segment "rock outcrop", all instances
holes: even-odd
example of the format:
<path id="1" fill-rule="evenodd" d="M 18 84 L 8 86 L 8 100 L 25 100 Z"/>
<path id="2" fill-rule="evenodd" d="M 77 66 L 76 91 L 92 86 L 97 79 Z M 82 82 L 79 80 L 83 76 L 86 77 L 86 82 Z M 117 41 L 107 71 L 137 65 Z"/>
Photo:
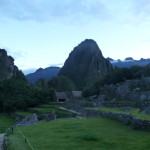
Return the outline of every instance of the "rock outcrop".
<path id="1" fill-rule="evenodd" d="M 0 82 L 6 79 L 9 79 L 16 75 L 19 71 L 18 69 L 14 64 L 14 59 L 10 56 L 8 56 L 6 50 L 2 49 L 0 49 Z"/>
<path id="2" fill-rule="evenodd" d="M 120 83 L 113 85 L 114 84 L 109 85 L 105 85 L 102 87 L 101 88 L 100 95 L 96 97 L 101 101 L 101 98 L 102 96 L 106 98 L 103 101 L 105 100 L 114 101 L 114 99 L 123 100 L 138 101 L 142 102 L 146 101 L 150 102 L 150 77 L 143 77 L 140 79 L 127 80 L 124 82 Z"/>
<path id="3" fill-rule="evenodd" d="M 91 83 L 98 79 L 98 78 L 102 77 L 111 72 L 113 68 L 109 61 L 104 58 L 100 49 L 95 41 L 90 39 L 88 39 L 82 42 L 76 47 L 74 49 L 70 54 L 64 65 L 60 71 L 59 74 L 60 75 L 66 76 L 72 80 L 76 85 L 78 89 L 81 89 L 89 83 Z"/>
<path id="4" fill-rule="evenodd" d="M 22 121 L 16 124 L 15 126 L 23 126 L 34 125 L 39 123 L 38 120 L 37 116 L 35 115 L 37 114 L 33 114 L 33 115 L 25 117 Z"/>

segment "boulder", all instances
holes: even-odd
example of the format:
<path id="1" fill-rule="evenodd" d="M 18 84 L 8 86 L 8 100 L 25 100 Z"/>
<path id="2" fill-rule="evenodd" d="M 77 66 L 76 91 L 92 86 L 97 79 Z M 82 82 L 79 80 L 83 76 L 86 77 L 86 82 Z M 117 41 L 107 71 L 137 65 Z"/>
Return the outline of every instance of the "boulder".
<path id="1" fill-rule="evenodd" d="M 116 94 L 121 97 L 124 98 L 126 98 L 130 93 L 129 87 L 127 86 L 123 86 L 125 85 L 121 86 L 118 86 L 117 91 L 116 89 Z"/>
<path id="2" fill-rule="evenodd" d="M 33 115 L 25 117 L 22 121 L 16 124 L 15 126 L 21 126 L 34 125 L 39 123 L 38 120 L 37 116 L 35 115 L 37 114 L 33 114 Z"/>
<path id="3" fill-rule="evenodd" d="M 46 115 L 45 117 L 47 122 L 51 121 L 56 120 L 56 115 L 55 111 L 53 111 L 47 114 Z"/>
<path id="4" fill-rule="evenodd" d="M 144 101 L 147 100 L 147 96 L 145 95 L 141 95 L 140 100 L 140 101 Z"/>
<path id="5" fill-rule="evenodd" d="M 144 113 L 149 114 L 150 116 L 150 106 L 146 108 L 141 112 Z"/>
<path id="6" fill-rule="evenodd" d="M 109 102 L 113 103 L 117 101 L 116 100 L 118 99 L 114 98 Z"/>

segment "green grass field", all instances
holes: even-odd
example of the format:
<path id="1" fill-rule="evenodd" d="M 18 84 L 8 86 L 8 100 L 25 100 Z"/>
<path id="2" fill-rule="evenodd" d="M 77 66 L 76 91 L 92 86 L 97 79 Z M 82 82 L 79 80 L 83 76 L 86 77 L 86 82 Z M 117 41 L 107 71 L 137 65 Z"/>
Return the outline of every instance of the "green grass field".
<path id="1" fill-rule="evenodd" d="M 112 108 L 100 107 L 97 107 L 93 108 L 88 108 L 86 109 L 98 110 L 106 112 L 114 112 L 123 113 L 127 113 L 139 118 L 143 119 L 150 120 L 150 115 L 146 114 L 140 113 L 140 109 L 132 108 L 128 107 L 118 108 Z M 130 110 L 127 112 L 125 112 L 125 110 Z"/>
<path id="2" fill-rule="evenodd" d="M 54 122 L 49 123 L 45 123 L 33 126 L 19 127 L 21 131 L 27 138 L 34 148 L 36 150 L 150 150 L 150 141 L 149 143 L 150 136 L 150 132 L 133 130 L 130 126 L 127 126 L 121 122 L 106 118 L 99 118 L 97 119 L 78 119 L 62 120 L 58 120 Z M 24 141 L 17 129 L 15 129 L 13 134 L 9 135 L 9 145 L 8 150 L 29 150 L 28 145 Z"/>
<path id="3" fill-rule="evenodd" d="M 0 114 L 0 133 L 2 133 L 6 131 L 6 129 L 13 125 L 15 123 L 15 119 L 14 119 L 11 117 L 6 115 Z"/>

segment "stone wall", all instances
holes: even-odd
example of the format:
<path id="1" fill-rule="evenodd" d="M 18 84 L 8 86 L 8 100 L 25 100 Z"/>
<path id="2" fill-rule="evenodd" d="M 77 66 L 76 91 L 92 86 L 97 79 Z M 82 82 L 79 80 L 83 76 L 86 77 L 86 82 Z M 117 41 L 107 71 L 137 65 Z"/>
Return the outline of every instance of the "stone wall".
<path id="1" fill-rule="evenodd" d="M 85 100 L 84 101 L 82 100 L 83 101 L 75 100 L 73 101 L 67 101 L 62 104 L 62 106 L 68 109 L 70 109 L 74 110 L 78 112 L 79 111 L 83 108 L 88 107 L 101 107 L 102 106 L 101 102 L 100 102 L 96 100 L 91 101 Z"/>
<path id="2" fill-rule="evenodd" d="M 107 117 L 121 121 L 127 124 L 128 124 L 132 125 L 134 129 L 139 129 L 150 130 L 150 120 L 145 120 L 138 118 L 135 117 L 129 114 L 122 113 L 106 112 L 99 111 L 87 109 L 83 109 L 85 110 L 82 110 L 82 117 L 90 118 L 97 117 Z"/>
<path id="3" fill-rule="evenodd" d="M 63 103 L 63 107 L 66 107 L 67 109 L 71 109 L 81 113 L 80 117 L 91 118 L 103 117 L 107 117 L 121 121 L 127 124 L 131 124 L 132 125 L 134 129 L 142 129 L 149 130 L 150 128 L 150 120 L 145 120 L 137 118 L 129 114 L 123 113 L 121 113 L 105 112 L 94 110 L 84 108 L 87 107 L 97 107 L 98 103 L 94 102 L 82 101 L 70 101 Z M 103 103 L 103 105 L 111 107 L 129 107 L 142 108 L 147 107 L 150 103 L 117 103 Z"/>
<path id="4" fill-rule="evenodd" d="M 132 103 L 120 102 L 122 103 L 114 102 L 102 102 L 102 106 L 105 107 L 113 108 L 114 107 L 120 108 L 121 107 L 127 107 L 138 108 L 143 109 L 149 106 L 150 106 L 150 102 L 146 102 Z"/>

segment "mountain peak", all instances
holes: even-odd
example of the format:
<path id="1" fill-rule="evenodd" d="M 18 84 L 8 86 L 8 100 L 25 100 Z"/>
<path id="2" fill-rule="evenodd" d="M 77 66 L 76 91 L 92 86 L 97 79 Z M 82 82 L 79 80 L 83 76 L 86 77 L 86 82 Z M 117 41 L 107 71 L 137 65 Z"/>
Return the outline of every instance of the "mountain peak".
<path id="1" fill-rule="evenodd" d="M 97 44 L 94 40 L 88 39 L 86 39 L 73 49 L 61 70 L 60 69 L 59 75 L 63 75 L 66 76 L 76 83 L 78 89 L 84 88 L 83 87 L 86 85 L 91 83 L 89 82 L 93 82 L 97 79 L 103 76 L 112 71 L 112 66 L 109 62 L 109 61 L 104 58 Z"/>
<path id="2" fill-rule="evenodd" d="M 88 51 L 93 52 L 97 52 L 101 53 L 101 52 L 96 42 L 92 39 L 86 39 L 82 42 L 76 47 L 75 48 L 74 50 L 81 51 L 86 51 L 87 52 Z"/>
<path id="3" fill-rule="evenodd" d="M 131 57 L 128 57 L 124 59 L 127 60 L 128 61 L 129 59 L 129 61 L 133 60 L 131 61 L 135 60 Z"/>

